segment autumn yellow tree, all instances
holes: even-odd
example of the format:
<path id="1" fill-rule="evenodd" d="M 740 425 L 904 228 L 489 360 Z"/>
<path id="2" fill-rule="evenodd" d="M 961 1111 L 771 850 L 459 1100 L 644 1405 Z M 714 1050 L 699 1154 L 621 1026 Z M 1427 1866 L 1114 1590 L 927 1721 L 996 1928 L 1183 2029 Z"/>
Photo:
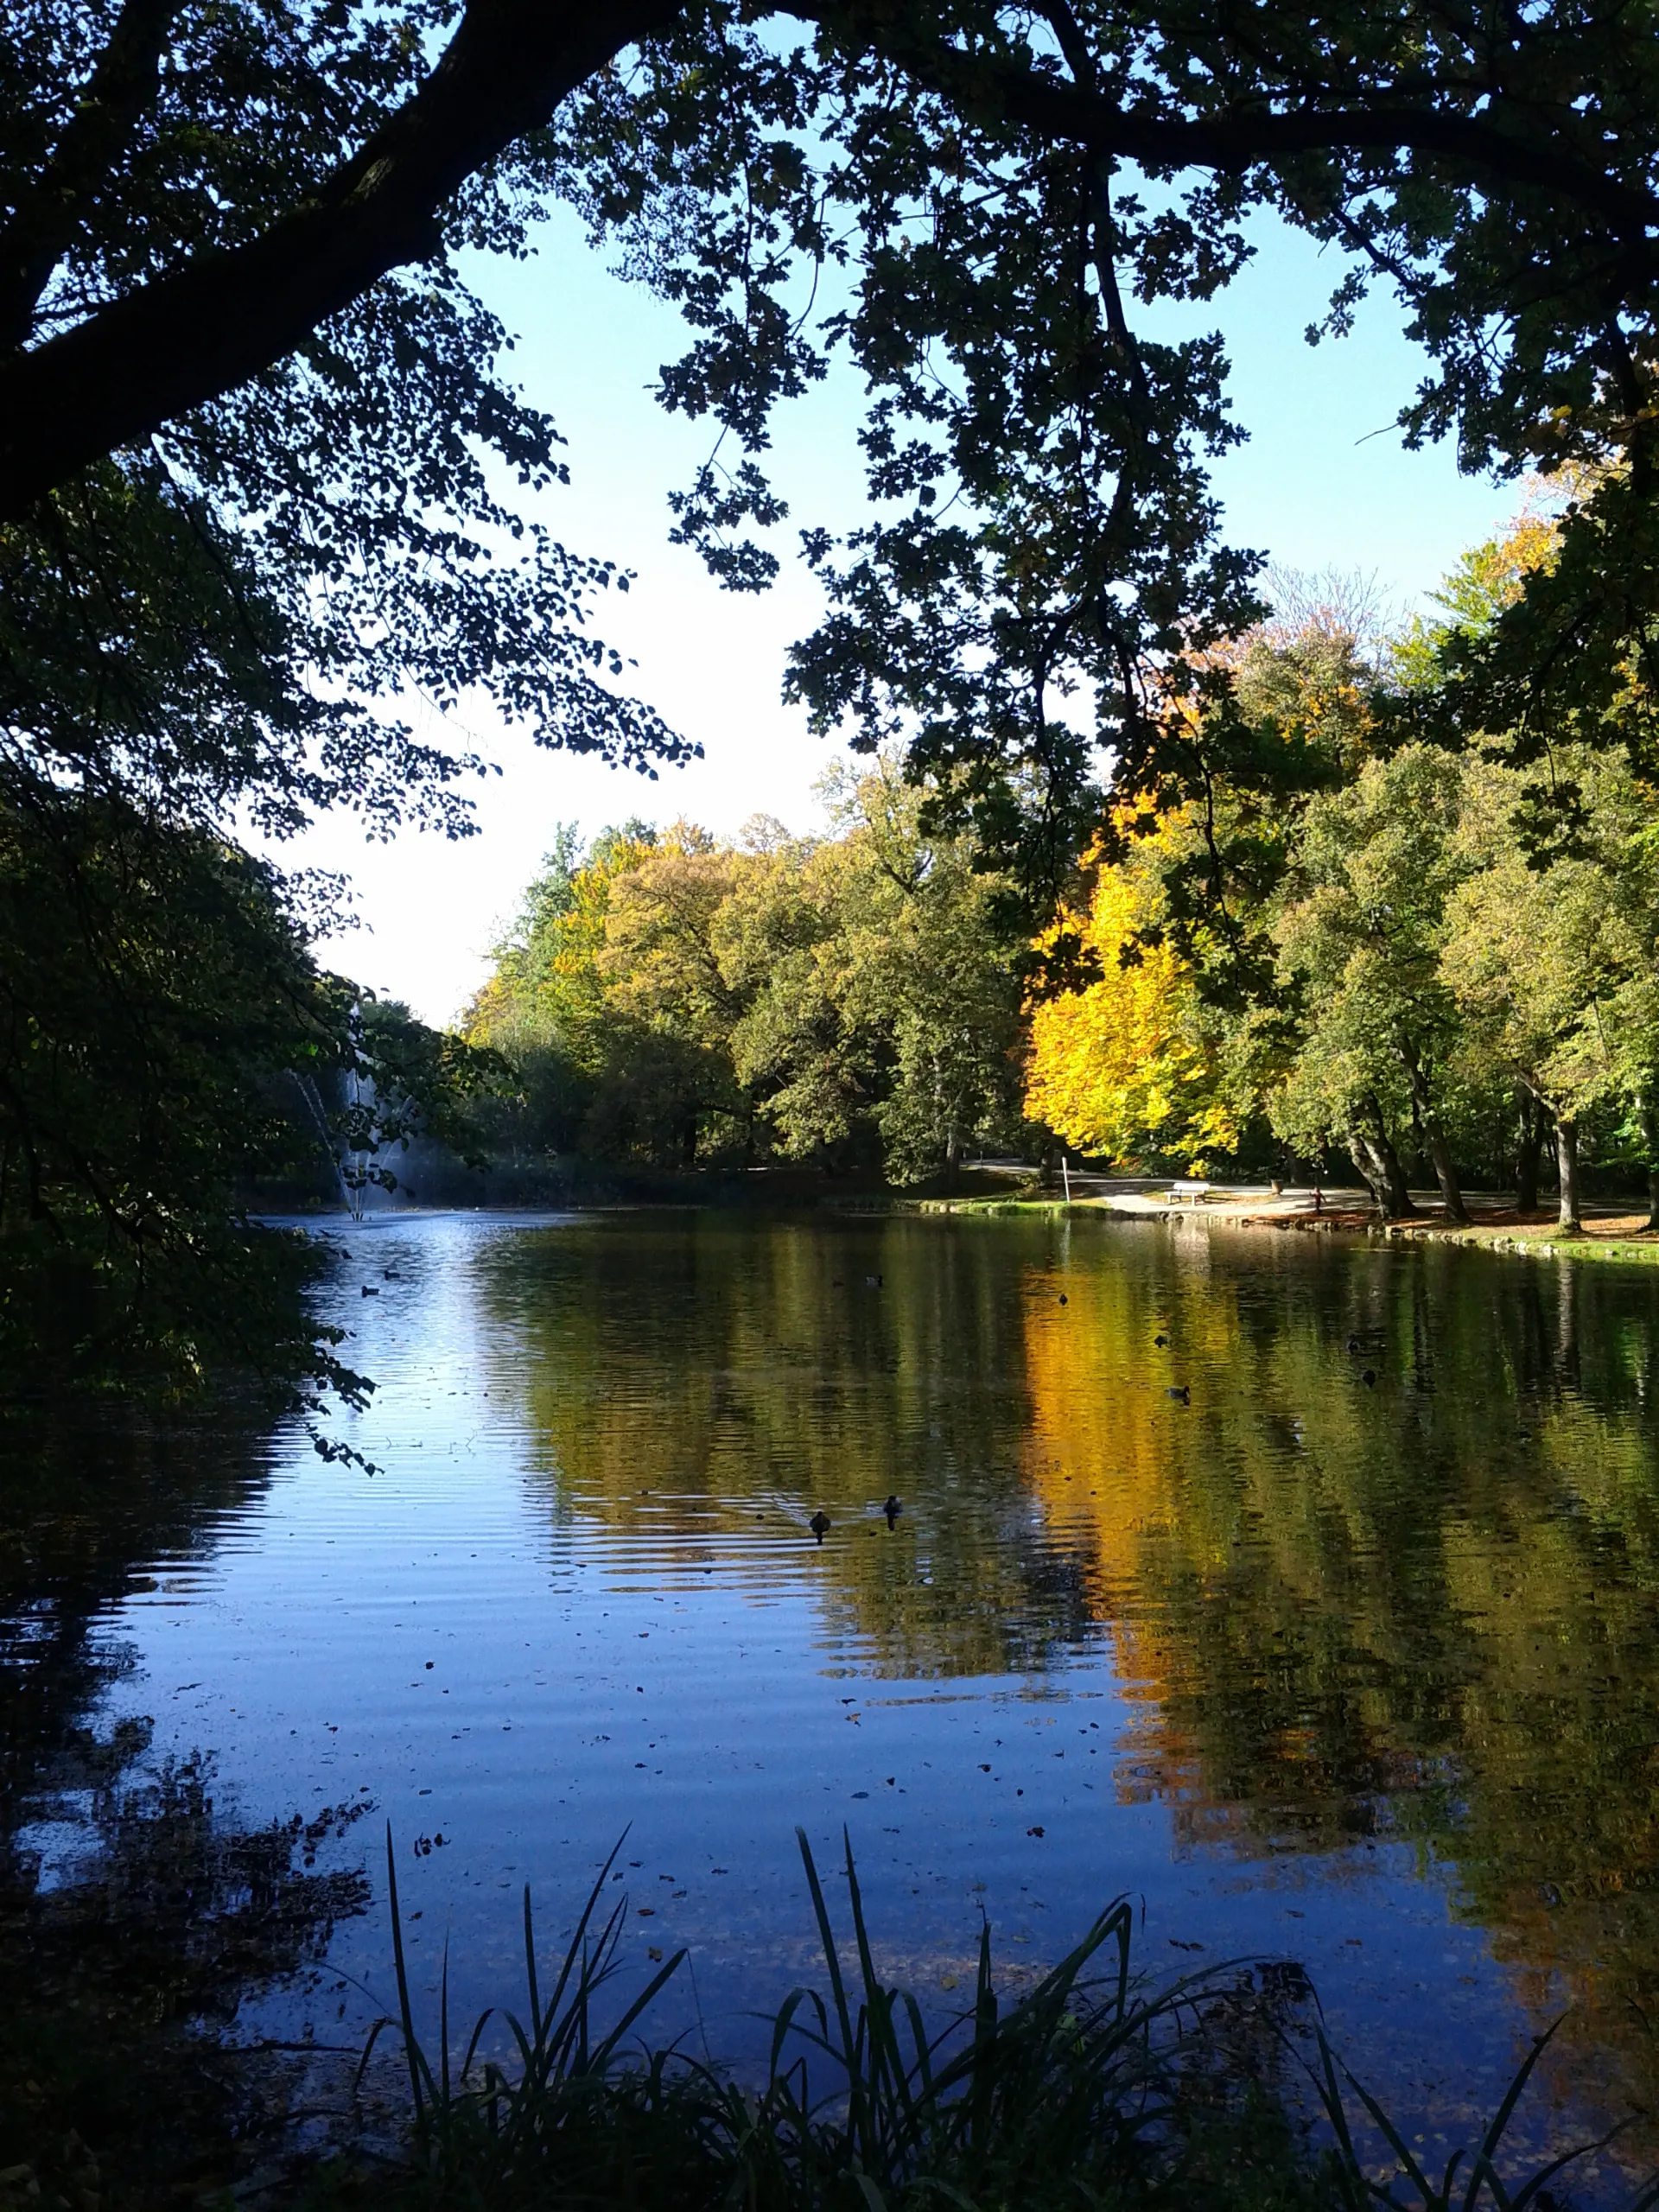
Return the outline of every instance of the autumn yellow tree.
<path id="1" fill-rule="evenodd" d="M 1161 888 L 1155 862 L 1184 825 L 1165 823 L 1122 864 L 1099 867 L 1087 913 L 1063 912 L 1050 935 L 1073 931 L 1100 970 L 1098 979 L 1079 991 L 1037 1003 L 1032 1009 L 1025 1111 L 1084 1152 L 1119 1163 L 1150 1155 L 1179 1160 L 1198 1173 L 1237 1146 L 1240 1118 L 1217 1039 L 1210 1032 L 1192 967 L 1167 941 L 1158 941 Z"/>

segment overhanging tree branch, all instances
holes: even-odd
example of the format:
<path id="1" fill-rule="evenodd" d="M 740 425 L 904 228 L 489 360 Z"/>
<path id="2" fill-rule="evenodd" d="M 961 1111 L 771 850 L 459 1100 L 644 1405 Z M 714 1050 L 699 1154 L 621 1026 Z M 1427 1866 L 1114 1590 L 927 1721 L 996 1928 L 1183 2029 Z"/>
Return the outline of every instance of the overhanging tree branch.
<path id="1" fill-rule="evenodd" d="M 36 308 L 54 269 L 74 235 L 86 203 L 114 168 L 140 117 L 154 101 L 161 57 L 181 0 L 126 0 L 69 122 L 37 179 L 0 232 L 0 347 L 25 345 Z"/>
<path id="2" fill-rule="evenodd" d="M 465 181 L 551 116 L 560 101 L 639 41 L 693 26 L 686 0 L 631 0 L 603 11 L 562 0 L 469 0 L 448 47 L 420 88 L 302 202 L 246 245 L 206 254 L 96 308 L 74 327 L 0 362 L 0 518 L 17 516 L 81 467 L 232 389 L 294 351 L 315 328 L 395 268 L 436 251 L 444 212 Z M 822 22 L 842 47 L 880 56 L 916 85 L 946 97 L 968 120 L 1078 146 L 1095 160 L 1129 159 L 1156 170 L 1281 168 L 1317 154 L 1427 156 L 1478 189 L 1535 192 L 1576 208 L 1617 242 L 1631 284 L 1643 287 L 1659 267 L 1659 194 L 1598 160 L 1584 133 L 1499 95 L 1478 115 L 1455 94 L 1375 92 L 1275 107 L 1270 89 L 1217 113 L 1197 114 L 1143 97 L 1122 105 L 1103 77 L 1071 84 L 1010 56 L 979 54 L 906 29 L 904 11 L 805 0 L 791 12 Z M 143 86 L 142 61 L 169 0 L 126 0 L 133 53 L 112 77 L 125 86 L 76 152 L 73 124 L 58 152 L 92 176 Z M 0 264 L 0 330 L 8 282 L 16 304 L 35 283 L 52 226 L 35 208 L 27 276 L 17 253 Z M 1051 15 L 1077 60 L 1084 33 L 1067 9 Z"/>
<path id="3" fill-rule="evenodd" d="M 1179 117 L 1124 109 L 1103 96 L 1020 66 L 908 41 L 892 58 L 910 75 L 982 118 L 1012 121 L 1046 138 L 1072 140 L 1098 155 L 1130 159 L 1157 169 L 1198 168 L 1231 173 L 1322 152 L 1420 153 L 1446 160 L 1469 176 L 1535 188 L 1599 214 L 1624 239 L 1649 245 L 1653 265 L 1659 265 L 1659 194 L 1628 184 L 1584 161 L 1553 128 L 1541 131 L 1529 112 L 1528 137 L 1480 118 L 1382 96 L 1355 105 L 1298 108 L 1288 113 L 1260 104 L 1210 116 Z"/>
<path id="4" fill-rule="evenodd" d="M 78 326 L 0 366 L 0 516 L 15 517 L 77 470 L 116 448 L 147 438 L 168 420 L 230 390 L 292 351 L 312 330 L 398 265 L 428 257 L 439 247 L 441 213 L 464 182 L 526 132 L 545 123 L 557 102 L 631 44 L 669 27 L 680 11 L 672 0 L 630 0 L 601 11 L 566 0 L 472 0 L 440 62 L 410 99 L 302 206 L 245 246 L 206 255 L 99 309 Z"/>

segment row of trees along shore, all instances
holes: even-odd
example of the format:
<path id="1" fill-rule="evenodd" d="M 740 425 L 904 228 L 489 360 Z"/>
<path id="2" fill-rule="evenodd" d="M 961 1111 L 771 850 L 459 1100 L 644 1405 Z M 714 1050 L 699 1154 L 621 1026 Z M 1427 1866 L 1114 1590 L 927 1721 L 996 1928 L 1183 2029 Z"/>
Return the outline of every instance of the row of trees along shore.
<path id="1" fill-rule="evenodd" d="M 1363 581 L 1281 579 L 1281 613 L 1211 656 L 1230 679 L 1222 706 L 1171 698 L 1202 747 L 1205 718 L 1224 711 L 1248 733 L 1252 770 L 1203 800 L 1121 797 L 1036 944 L 1017 934 L 1009 883 L 950 820 L 949 794 L 906 783 L 896 758 L 827 783 L 831 835 L 804 841 L 763 820 L 730 843 L 682 822 L 660 833 L 634 823 L 581 846 L 563 830 L 465 1025 L 519 1071 L 518 1098 L 479 1108 L 494 1142 L 673 1165 L 808 1160 L 835 1169 L 880 1162 L 896 1183 L 953 1174 L 970 1150 L 1071 1150 L 1120 1169 L 1357 1175 L 1387 1216 L 1412 1213 L 1411 1183 L 1436 1183 L 1447 1216 L 1465 1220 L 1464 1183 L 1512 1191 L 1520 1211 L 1538 1207 L 1541 1169 L 1553 1167 L 1562 1222 L 1578 1223 L 1582 1168 L 1647 1179 L 1659 1217 L 1659 845 L 1650 793 L 1618 724 L 1566 734 L 1535 760 L 1502 729 L 1457 748 L 1418 734 L 1456 658 L 1558 554 L 1554 521 L 1529 513 L 1509 537 L 1469 554 L 1437 596 L 1434 616 L 1389 628 Z"/>

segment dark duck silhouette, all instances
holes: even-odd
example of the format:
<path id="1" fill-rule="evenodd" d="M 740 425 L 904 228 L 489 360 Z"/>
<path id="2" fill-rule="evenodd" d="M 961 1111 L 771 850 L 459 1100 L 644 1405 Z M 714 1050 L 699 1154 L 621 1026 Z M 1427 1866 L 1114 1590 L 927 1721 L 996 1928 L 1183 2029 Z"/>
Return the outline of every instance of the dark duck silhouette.
<path id="1" fill-rule="evenodd" d="M 1170 1341 L 1166 1333 L 1160 1332 L 1154 1337 L 1154 1342 L 1155 1347 L 1161 1348 L 1166 1347 Z"/>
<path id="2" fill-rule="evenodd" d="M 819 1545 L 823 1542 L 824 1535 L 832 1525 L 830 1516 L 820 1508 L 811 1517 L 809 1525 Z"/>
<path id="3" fill-rule="evenodd" d="M 1191 1396 L 1190 1385 L 1168 1386 L 1167 1395 L 1171 1399 L 1184 1405 L 1190 1404 Z"/>
<path id="4" fill-rule="evenodd" d="M 893 1494 L 889 1494 L 881 1509 L 886 1516 L 889 1529 L 893 1529 L 903 1510 L 902 1502 Z"/>

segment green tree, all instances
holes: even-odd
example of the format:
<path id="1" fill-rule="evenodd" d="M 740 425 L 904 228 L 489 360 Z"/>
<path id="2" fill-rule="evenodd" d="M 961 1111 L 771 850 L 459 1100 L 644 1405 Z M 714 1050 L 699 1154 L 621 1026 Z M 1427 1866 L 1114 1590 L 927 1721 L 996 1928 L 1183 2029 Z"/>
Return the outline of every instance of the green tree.
<path id="1" fill-rule="evenodd" d="M 494 949 L 493 971 L 466 1010 L 462 1031 L 469 1041 L 499 1052 L 515 1070 L 520 1087 L 517 1110 L 486 1108 L 485 1139 L 572 1154 L 581 1149 L 609 1046 L 605 985 L 600 965 L 613 883 L 650 844 L 655 834 L 646 824 L 633 822 L 601 833 L 585 853 L 575 825 L 561 823 L 540 876 L 528 887 L 514 922 Z"/>
<path id="2" fill-rule="evenodd" d="M 926 798 L 906 782 L 894 759 L 868 773 L 834 777 L 823 787 L 838 836 L 815 845 L 776 839 L 753 868 L 721 925 L 723 968 L 750 993 L 733 1039 L 738 1071 L 786 1154 L 842 1156 L 874 1135 L 889 1173 L 900 1182 L 957 1173 L 968 1147 L 1017 1130 L 1019 999 L 1012 947 L 999 920 L 999 884 L 979 869 L 970 841 L 929 830 Z"/>
<path id="3" fill-rule="evenodd" d="M 999 883 L 978 870 L 969 842 L 925 830 L 925 801 L 887 761 L 875 772 L 829 788 L 838 836 L 798 841 L 773 822 L 754 822 L 735 846 L 683 822 L 650 839 L 604 839 L 579 866 L 572 847 L 531 894 L 536 913 L 498 953 L 497 970 L 473 1005 L 468 1034 L 500 1047 L 529 1082 L 537 1051 L 557 1051 L 582 1070 L 588 1087 L 573 1147 L 605 1156 L 690 1166 L 700 1159 L 813 1160 L 836 1168 L 878 1154 L 899 1181 L 956 1172 L 968 1146 L 1017 1130 L 1019 992 L 1010 945 L 998 921 Z"/>
<path id="4" fill-rule="evenodd" d="M 890 764 L 842 786 L 839 810 L 852 861 L 842 886 L 846 906 L 840 995 L 849 1025 L 882 1040 L 882 1094 L 874 1110 L 889 1171 L 899 1181 L 918 1180 L 942 1169 L 953 1180 L 969 1146 L 1007 1140 L 1019 1132 L 1020 1001 L 1012 947 L 1000 925 L 1000 885 L 981 870 L 970 841 L 926 831 L 926 806 Z"/>
<path id="5" fill-rule="evenodd" d="M 1298 1053 L 1271 1109 L 1280 1131 L 1314 1154 L 1332 1136 L 1342 1141 L 1385 1213 L 1414 1211 L 1389 1126 L 1389 1103 L 1399 1098 L 1436 1176 L 1448 1218 L 1468 1220 L 1447 1131 L 1446 1111 L 1459 1035 L 1457 1004 L 1440 971 L 1448 906 L 1470 865 L 1458 845 L 1464 785 L 1461 762 L 1423 746 L 1413 746 L 1385 760 L 1369 760 L 1347 788 L 1314 798 L 1306 809 L 1277 924 L 1283 975 L 1295 986 Z"/>
<path id="6" fill-rule="evenodd" d="M 692 1167 L 706 1139 L 717 1152 L 729 1150 L 734 1131 L 747 1123 L 745 1103 L 731 1065 L 732 1033 L 743 1002 L 724 972 L 715 944 L 719 917 L 745 867 L 746 857 L 690 823 L 673 823 L 613 880 L 599 965 L 606 1001 L 605 1067 L 590 1120 L 590 1137 L 602 1151 L 644 1150 L 657 1160 Z"/>
<path id="7" fill-rule="evenodd" d="M 1480 799 L 1467 833 L 1480 865 L 1452 897 L 1444 964 L 1446 979 L 1472 1035 L 1549 1116 L 1555 1133 L 1561 1228 L 1580 1226 L 1580 1135 L 1597 1109 L 1635 1119 L 1650 1165 L 1659 1159 L 1653 1112 L 1659 1049 L 1659 1009 L 1653 980 L 1659 948 L 1659 874 L 1655 867 L 1651 792 L 1616 753 L 1560 748 L 1554 767 L 1573 786 L 1573 830 L 1551 855 L 1540 855 L 1531 835 L 1536 811 L 1532 784 L 1523 771 L 1492 760 L 1469 772 Z"/>
<path id="8" fill-rule="evenodd" d="M 231 1364 L 264 1378 L 283 1402 L 294 1385 L 307 1403 L 329 1386 L 356 1400 L 362 1383 L 333 1357 L 335 1333 L 314 1332 L 302 1300 L 310 1267 L 300 1240 L 247 1220 L 238 1198 L 251 1176 L 302 1172 L 319 1136 L 283 1111 L 275 1081 L 290 1070 L 327 1084 L 345 1059 L 348 988 L 319 974 L 307 948 L 307 931 L 279 877 L 228 846 L 158 822 L 115 798 L 95 803 L 27 784 L 0 791 L 0 1389 L 14 1398 L 117 1381 L 176 1391 L 192 1387 L 208 1366 Z"/>
<path id="9" fill-rule="evenodd" d="M 732 1034 L 733 1067 L 748 1103 L 751 1130 L 767 1136 L 786 1157 L 840 1161 L 849 1156 L 872 1100 L 873 1061 L 868 1042 L 844 1020 L 842 945 L 847 855 L 839 844 L 818 845 L 767 830 L 753 865 L 741 876 L 717 923 L 717 940 L 722 971 L 741 996 L 743 1010 Z"/>
<path id="10" fill-rule="evenodd" d="M 0 773 L 0 1398 L 35 1400 L 61 1389 L 125 1387 L 171 1396 L 194 1389 L 209 1373 L 236 1370 L 274 1403 L 321 1413 L 327 1391 L 359 1402 L 367 1384 L 334 1356 L 340 1332 L 316 1328 L 305 1301 L 316 1257 L 302 1239 L 251 1217 L 253 1193 L 305 1183 L 334 1153 L 356 1151 L 365 1176 L 393 1184 L 397 1148 L 410 1135 L 461 1140 L 467 1099 L 500 1076 L 496 1065 L 317 966 L 312 939 L 338 917 L 323 886 L 297 885 L 225 842 L 108 796 L 96 800 Z M 353 1111 L 342 1103 L 350 1084 L 377 1104 Z"/>
<path id="11" fill-rule="evenodd" d="M 1581 557 L 1572 523 L 1535 499 L 1510 531 L 1466 555 L 1438 594 L 1441 619 L 1413 626 L 1395 661 L 1404 683 L 1392 718 L 1437 731 L 1478 705 L 1483 716 L 1464 762 L 1463 882 L 1449 902 L 1443 969 L 1471 1056 L 1516 1088 L 1522 1103 L 1519 1202 L 1536 1203 L 1536 1154 L 1545 1128 L 1554 1130 L 1563 1229 L 1580 1225 L 1580 1155 L 1582 1139 L 1631 1140 L 1649 1165 L 1651 1220 L 1659 1226 L 1659 1127 L 1653 1112 L 1656 1033 L 1651 986 L 1657 918 L 1652 851 L 1653 766 L 1648 724 L 1649 688 L 1638 635 L 1625 634 L 1618 677 L 1592 715 L 1560 671 L 1522 683 L 1513 639 L 1547 603 L 1560 613 L 1555 580 Z M 1591 506 L 1624 471 L 1568 471 L 1571 489 Z M 1592 660 L 1606 647 L 1592 626 L 1551 651 Z"/>

